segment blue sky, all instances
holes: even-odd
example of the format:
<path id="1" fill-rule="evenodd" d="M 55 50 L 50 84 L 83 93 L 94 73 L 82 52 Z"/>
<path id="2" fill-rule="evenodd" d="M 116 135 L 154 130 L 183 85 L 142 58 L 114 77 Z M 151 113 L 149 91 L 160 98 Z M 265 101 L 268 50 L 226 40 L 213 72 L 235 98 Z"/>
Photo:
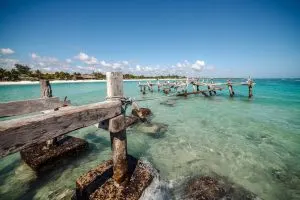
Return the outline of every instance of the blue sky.
<path id="1" fill-rule="evenodd" d="M 185 1 L 167 0 L 163 1 L 153 0 L 141 0 L 73 1 L 57 0 L 48 1 L 2 0 L 0 6 L 0 65 L 9 68 L 16 62 L 27 64 L 33 68 L 45 71 L 74 71 L 91 73 L 93 71 L 120 71 L 138 74 L 172 74 L 217 77 L 246 77 L 250 75 L 254 77 L 300 77 L 300 1 L 277 1 L 219 0 Z"/>

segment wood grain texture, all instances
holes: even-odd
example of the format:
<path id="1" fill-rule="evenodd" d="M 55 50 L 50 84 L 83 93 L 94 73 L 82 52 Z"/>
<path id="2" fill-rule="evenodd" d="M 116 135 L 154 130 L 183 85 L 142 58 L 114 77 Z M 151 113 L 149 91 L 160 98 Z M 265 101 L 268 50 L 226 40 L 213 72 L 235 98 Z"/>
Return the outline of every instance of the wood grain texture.
<path id="1" fill-rule="evenodd" d="M 117 116 L 109 120 L 109 124 L 108 129 L 110 132 L 115 133 L 119 132 L 127 128 L 126 127 L 125 119 L 124 115 L 120 115 L 118 116 Z"/>
<path id="2" fill-rule="evenodd" d="M 40 88 L 41 98 L 48 98 L 52 97 L 52 91 L 51 86 L 49 80 L 40 80 Z"/>
<path id="3" fill-rule="evenodd" d="M 107 97 L 110 98 L 119 97 L 123 97 L 123 76 L 121 72 L 108 72 L 106 73 L 107 83 Z M 112 100 L 114 100 L 113 98 Z"/>
<path id="4" fill-rule="evenodd" d="M 113 170 L 113 179 L 119 184 L 124 181 L 127 175 L 128 168 L 127 161 L 127 146 L 126 131 L 127 130 L 122 127 L 121 131 L 117 132 L 110 132 L 111 142 L 112 146 Z M 123 76 L 121 72 L 108 72 L 106 73 L 107 83 L 107 96 L 110 101 L 120 101 L 120 97 L 123 97 Z M 122 126 L 125 126 L 125 118 L 126 117 L 122 116 L 123 117 Z M 112 121 L 110 121 L 109 126 L 109 130 L 112 126 Z M 116 118 L 116 122 L 120 122 L 120 120 Z"/>
<path id="5" fill-rule="evenodd" d="M 16 152 L 33 144 L 42 142 L 67 133 L 71 131 L 92 125 L 99 122 L 116 116 L 121 114 L 121 101 L 107 101 L 104 102 L 80 106 L 64 110 L 59 110 L 55 112 L 36 116 L 24 117 L 22 118 L 9 120 L 0 122 L 0 157 Z"/>
<path id="6" fill-rule="evenodd" d="M 0 117 L 4 117 L 20 115 L 35 112 L 52 109 L 63 106 L 63 102 L 60 102 L 58 97 L 51 97 L 49 98 L 43 98 L 27 100 L 17 101 L 10 102 L 0 103 Z"/>

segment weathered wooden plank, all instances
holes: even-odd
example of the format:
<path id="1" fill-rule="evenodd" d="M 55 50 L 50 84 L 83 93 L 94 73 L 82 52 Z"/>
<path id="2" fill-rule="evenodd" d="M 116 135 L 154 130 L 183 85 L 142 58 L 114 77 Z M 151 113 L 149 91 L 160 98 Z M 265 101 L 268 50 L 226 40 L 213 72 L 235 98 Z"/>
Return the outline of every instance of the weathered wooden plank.
<path id="1" fill-rule="evenodd" d="M 20 115 L 35 112 L 51 109 L 52 109 L 63 106 L 63 102 L 60 102 L 58 97 L 51 97 L 49 98 L 43 98 L 27 100 L 19 101 L 0 103 L 0 117 L 4 117 Z"/>
<path id="2" fill-rule="evenodd" d="M 72 108 L 65 110 L 59 110 L 55 112 L 36 116 L 24 117 L 22 118 L 9 120 L 0 122 L 0 158 L 11 153 L 16 152 L 23 148 L 27 147 L 33 144 L 43 142 L 50 139 L 67 133 L 74 130 L 85 127 L 116 116 L 121 114 L 121 101 L 107 101 L 106 102 L 96 103 Z"/>
<path id="3" fill-rule="evenodd" d="M 109 123 L 108 130 L 113 133 L 117 133 L 125 129 L 126 129 L 125 117 L 124 115 L 120 115 L 118 116 L 117 116 L 109 120 Z"/>

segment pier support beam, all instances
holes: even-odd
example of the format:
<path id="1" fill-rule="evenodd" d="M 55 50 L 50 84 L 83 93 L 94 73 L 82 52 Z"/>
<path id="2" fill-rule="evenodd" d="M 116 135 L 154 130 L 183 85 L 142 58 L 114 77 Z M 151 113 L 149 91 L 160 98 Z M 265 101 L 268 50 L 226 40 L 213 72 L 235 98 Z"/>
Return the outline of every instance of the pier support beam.
<path id="1" fill-rule="evenodd" d="M 122 183 L 125 180 L 128 169 L 127 154 L 127 148 L 126 129 L 116 132 L 110 132 L 112 146 L 113 162 L 113 177 L 114 181 L 118 184 Z M 106 73 L 107 81 L 107 96 L 110 101 L 119 101 L 119 99 L 117 98 L 123 97 L 123 77 L 121 72 L 108 72 Z M 123 114 L 121 118 L 118 116 L 117 118 L 125 120 L 125 116 Z M 144 85 L 144 89 L 145 91 L 145 87 Z"/>
<path id="2" fill-rule="evenodd" d="M 228 82 L 227 84 L 228 86 L 230 97 L 233 97 L 234 95 L 233 87 L 232 86 L 231 82 Z"/>
<path id="3" fill-rule="evenodd" d="M 46 99 L 52 97 L 52 91 L 51 86 L 49 80 L 47 80 L 41 79 L 40 82 L 40 97 L 44 99 Z M 49 148 L 57 143 L 57 138 L 52 138 L 54 139 L 47 140 L 46 143 L 46 148 L 49 149 Z"/>
<path id="4" fill-rule="evenodd" d="M 249 98 L 251 98 L 253 95 L 252 90 L 253 86 L 252 81 L 248 83 L 249 94 Z"/>
<path id="5" fill-rule="evenodd" d="M 210 85 L 208 85 L 208 87 L 209 95 L 212 96 L 212 93 Z"/>

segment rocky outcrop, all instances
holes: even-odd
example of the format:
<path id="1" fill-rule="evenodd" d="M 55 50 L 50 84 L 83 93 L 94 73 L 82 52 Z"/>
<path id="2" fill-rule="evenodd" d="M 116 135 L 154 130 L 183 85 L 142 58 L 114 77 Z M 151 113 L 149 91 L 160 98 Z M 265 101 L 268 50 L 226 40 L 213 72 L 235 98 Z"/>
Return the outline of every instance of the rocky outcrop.
<path id="1" fill-rule="evenodd" d="M 145 121 L 147 117 L 148 117 L 152 114 L 150 109 L 146 108 L 142 108 L 138 109 L 133 109 L 132 111 L 132 115 L 138 117 L 143 121 Z"/>
<path id="2" fill-rule="evenodd" d="M 208 176 L 201 176 L 199 177 L 195 177 L 189 180 L 184 184 L 184 188 L 182 192 L 181 199 L 198 200 L 224 200 L 222 199 L 231 200 L 260 200 L 260 198 L 256 195 L 241 186 L 237 185 L 228 181 L 224 178 L 220 177 L 217 178 Z"/>
<path id="3" fill-rule="evenodd" d="M 150 164 L 140 160 L 128 155 L 128 172 L 126 180 L 120 184 L 116 184 L 112 177 L 113 171 L 112 160 L 106 161 L 90 171 L 76 180 L 76 199 L 107 200 L 138 200 L 144 191 L 151 182 L 153 178 L 153 168 Z"/>

